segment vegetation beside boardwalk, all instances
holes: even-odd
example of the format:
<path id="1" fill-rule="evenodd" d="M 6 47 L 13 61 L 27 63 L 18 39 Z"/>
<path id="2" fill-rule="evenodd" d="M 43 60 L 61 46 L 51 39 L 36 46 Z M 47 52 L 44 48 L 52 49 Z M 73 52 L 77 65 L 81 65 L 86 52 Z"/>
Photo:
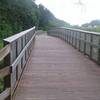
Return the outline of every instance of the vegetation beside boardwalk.
<path id="1" fill-rule="evenodd" d="M 34 26 L 36 26 L 36 28 L 43 30 L 48 30 L 50 26 L 51 27 L 57 27 L 64 26 L 66 27 L 71 25 L 63 21 L 58 19 L 46 8 L 42 5 L 37 5 L 34 0 L 0 0 L 0 49 L 3 48 L 3 39 L 10 36 L 20 32 L 24 30 L 28 29 Z M 0 78 L 0 93 L 3 89 L 3 80 L 4 79 Z M 3 66 L 3 61 L 1 61 L 0 64 L 0 70 Z"/>
<path id="2" fill-rule="evenodd" d="M 22 31 L 30 28 L 34 26 L 36 26 L 37 29 L 43 30 L 47 31 L 49 28 L 56 27 L 69 27 L 82 29 L 92 31 L 100 32 L 100 23 L 99 25 L 98 21 L 93 22 L 89 24 L 89 23 L 82 25 L 81 27 L 77 26 L 72 26 L 68 23 L 62 20 L 58 19 L 46 8 L 42 5 L 37 5 L 35 2 L 35 0 L 0 0 L 0 50 L 3 46 L 3 39 L 10 36 Z M 3 80 L 4 79 L 0 78 L 0 93 L 3 89 Z M 1 61 L 0 64 L 0 68 L 4 67 L 3 66 L 3 61 Z M 96 25 L 97 22 L 97 27 Z M 95 27 L 90 27 L 93 26 Z M 66 15 L 67 17 L 67 14 Z"/>
<path id="3" fill-rule="evenodd" d="M 28 29 L 34 26 L 35 26 L 39 29 L 46 30 L 50 27 L 70 26 L 71 25 L 63 21 L 58 19 L 46 8 L 42 5 L 37 5 L 34 0 L 0 0 L 0 48 L 2 47 L 2 43 L 1 39 L 3 39 L 7 37 L 17 33 L 24 30 Z"/>

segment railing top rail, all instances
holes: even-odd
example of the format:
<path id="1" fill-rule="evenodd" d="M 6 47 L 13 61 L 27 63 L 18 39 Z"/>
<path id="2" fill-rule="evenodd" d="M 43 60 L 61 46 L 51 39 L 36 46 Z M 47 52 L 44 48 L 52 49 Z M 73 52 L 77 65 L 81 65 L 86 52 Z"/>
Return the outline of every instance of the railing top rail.
<path id="1" fill-rule="evenodd" d="M 34 27 L 33 27 L 29 29 L 21 32 L 12 36 L 5 39 L 3 40 L 9 42 L 10 43 L 16 40 L 22 36 L 26 34 L 36 28 Z"/>
<path id="2" fill-rule="evenodd" d="M 75 31 L 85 33 L 89 34 L 100 35 L 100 33 L 99 32 L 95 32 L 87 31 L 79 29 L 69 28 L 63 27 L 59 27 L 55 29 L 65 29 Z"/>

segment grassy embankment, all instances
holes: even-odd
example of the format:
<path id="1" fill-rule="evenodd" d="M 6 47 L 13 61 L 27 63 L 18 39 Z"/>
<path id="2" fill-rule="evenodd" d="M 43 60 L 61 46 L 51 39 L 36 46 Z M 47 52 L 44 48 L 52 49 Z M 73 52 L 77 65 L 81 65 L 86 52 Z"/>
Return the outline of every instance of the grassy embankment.
<path id="1" fill-rule="evenodd" d="M 0 77 L 0 94 L 3 90 L 3 86 L 4 88 L 3 82 L 3 78 Z M 0 39 L 0 49 L 3 48 L 3 41 L 4 40 Z M 3 61 L 0 61 L 0 70 L 3 66 Z"/>

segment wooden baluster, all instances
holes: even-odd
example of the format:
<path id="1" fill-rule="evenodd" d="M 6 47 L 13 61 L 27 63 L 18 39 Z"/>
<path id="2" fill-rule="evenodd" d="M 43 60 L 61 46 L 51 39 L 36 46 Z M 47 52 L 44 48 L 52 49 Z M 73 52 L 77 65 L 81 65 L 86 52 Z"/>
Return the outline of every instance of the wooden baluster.
<path id="1" fill-rule="evenodd" d="M 70 31 L 69 29 L 68 40 L 69 45 L 70 43 Z"/>
<path id="2" fill-rule="evenodd" d="M 79 50 L 80 52 L 81 44 L 81 33 L 79 31 Z"/>
<path id="3" fill-rule="evenodd" d="M 98 56 L 98 64 L 100 64 L 100 35 L 99 37 L 99 45 Z"/>
<path id="4" fill-rule="evenodd" d="M 84 44 L 84 56 L 86 53 L 86 34 L 88 33 L 84 33 L 84 41 L 85 39 Z"/>
<path id="5" fill-rule="evenodd" d="M 68 40 L 69 45 L 70 43 L 70 31 L 69 29 Z"/>
<path id="6" fill-rule="evenodd" d="M 69 42 L 70 40 L 70 46 L 71 44 L 71 35 L 72 31 L 70 31 L 70 38 Z"/>
<path id="7" fill-rule="evenodd" d="M 25 37 L 25 46 L 27 43 L 26 34 Z M 26 49 L 25 52 L 25 63 L 27 59 L 26 54 Z"/>
<path id="8" fill-rule="evenodd" d="M 72 31 L 71 38 L 72 36 L 72 40 L 71 43 L 73 47 L 73 39 L 74 31 Z"/>
<path id="9" fill-rule="evenodd" d="M 23 37 L 25 36 L 22 36 L 21 39 L 21 50 L 23 50 L 24 46 L 24 41 Z M 24 67 L 23 62 L 24 55 L 21 59 L 21 69 L 23 69 L 23 65 Z"/>
<path id="10" fill-rule="evenodd" d="M 67 44 L 68 42 L 68 38 L 69 30 L 67 30 Z"/>
<path id="11" fill-rule="evenodd" d="M 21 51 L 22 47 L 20 46 L 21 44 L 20 40 L 22 39 L 20 37 L 16 42 L 16 59 L 18 57 Z M 15 79 L 14 83 L 15 81 L 14 86 L 15 88 L 16 82 L 17 82 L 19 77 L 19 73 L 18 72 L 20 64 L 19 66 L 19 63 L 16 67 L 14 75 L 15 75 L 16 81 Z"/>
<path id="12" fill-rule="evenodd" d="M 77 32 L 76 30 L 75 39 L 75 48 L 77 48 Z"/>
<path id="13" fill-rule="evenodd" d="M 90 45 L 90 59 L 92 59 L 92 53 L 93 47 L 94 46 Z M 93 42 L 93 35 L 91 33 L 91 40 L 90 41 L 92 45 Z"/>

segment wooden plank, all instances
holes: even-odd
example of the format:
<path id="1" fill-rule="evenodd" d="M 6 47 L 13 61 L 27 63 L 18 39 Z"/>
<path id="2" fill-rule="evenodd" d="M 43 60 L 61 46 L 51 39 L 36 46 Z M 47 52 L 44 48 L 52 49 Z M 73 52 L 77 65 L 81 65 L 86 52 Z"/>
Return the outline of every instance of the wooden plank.
<path id="1" fill-rule="evenodd" d="M 4 59 L 6 55 L 7 56 L 9 54 L 10 50 L 10 44 L 6 45 L 3 49 L 0 50 L 0 61 Z"/>
<path id="2" fill-rule="evenodd" d="M 27 64 L 26 69 L 25 69 L 22 77 L 18 87 L 16 91 L 15 96 L 13 100 L 83 100 L 92 100 L 92 98 L 95 100 L 100 100 L 100 67 L 82 54 L 75 49 L 71 46 L 60 39 L 54 37 L 44 36 L 37 36 L 37 38 L 35 42 L 34 49 L 32 52 L 30 59 L 29 57 L 29 61 Z"/>
<path id="3" fill-rule="evenodd" d="M 0 70 L 0 77 L 4 77 L 10 74 L 10 67 L 8 67 L 10 66 L 6 67 Z"/>
<path id="4" fill-rule="evenodd" d="M 5 100 L 10 94 L 10 88 L 8 88 L 0 94 L 0 100 Z"/>

